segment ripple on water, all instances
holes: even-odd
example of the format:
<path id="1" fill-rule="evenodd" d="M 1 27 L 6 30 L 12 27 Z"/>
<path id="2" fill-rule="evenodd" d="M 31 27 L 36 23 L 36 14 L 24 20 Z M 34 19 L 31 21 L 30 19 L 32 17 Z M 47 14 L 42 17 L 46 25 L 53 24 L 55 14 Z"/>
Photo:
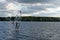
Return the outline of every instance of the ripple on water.
<path id="1" fill-rule="evenodd" d="M 16 30 L 14 26 L 15 25 L 13 25 L 8 22 L 0 22 L 0 40 L 60 40 L 60 30 L 59 32 L 60 28 L 60 22 L 22 22 L 20 26 L 19 30 Z"/>

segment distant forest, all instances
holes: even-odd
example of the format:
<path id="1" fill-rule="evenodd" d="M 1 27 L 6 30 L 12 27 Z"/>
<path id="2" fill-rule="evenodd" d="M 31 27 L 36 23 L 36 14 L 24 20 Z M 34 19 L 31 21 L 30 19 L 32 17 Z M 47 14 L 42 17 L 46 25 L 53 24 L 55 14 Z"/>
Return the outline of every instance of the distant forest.
<path id="1" fill-rule="evenodd" d="M 60 17 L 37 17 L 29 16 L 25 16 L 23 17 L 16 17 L 18 18 L 12 17 L 0 17 L 0 21 L 16 21 L 14 20 L 23 21 L 54 21 L 55 23 L 55 21 L 59 22 L 60 21 Z"/>

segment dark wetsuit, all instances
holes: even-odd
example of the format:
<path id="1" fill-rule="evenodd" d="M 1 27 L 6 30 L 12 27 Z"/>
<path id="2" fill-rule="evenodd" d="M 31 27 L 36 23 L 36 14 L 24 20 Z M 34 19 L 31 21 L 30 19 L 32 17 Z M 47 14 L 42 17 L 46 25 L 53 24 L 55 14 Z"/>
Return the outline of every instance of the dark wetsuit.
<path id="1" fill-rule="evenodd" d="M 16 22 L 16 29 L 19 29 L 19 23 Z"/>

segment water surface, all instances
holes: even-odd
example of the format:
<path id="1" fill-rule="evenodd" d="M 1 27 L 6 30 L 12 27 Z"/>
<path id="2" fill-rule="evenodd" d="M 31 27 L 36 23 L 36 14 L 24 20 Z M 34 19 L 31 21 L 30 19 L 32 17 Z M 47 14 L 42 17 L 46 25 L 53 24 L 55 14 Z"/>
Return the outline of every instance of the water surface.
<path id="1" fill-rule="evenodd" d="M 60 22 L 22 22 L 24 21 L 20 22 L 19 21 L 20 24 L 20 26 L 17 31 L 15 25 L 11 24 L 13 23 L 9 21 L 0 21 L 0 40 L 60 40 Z"/>

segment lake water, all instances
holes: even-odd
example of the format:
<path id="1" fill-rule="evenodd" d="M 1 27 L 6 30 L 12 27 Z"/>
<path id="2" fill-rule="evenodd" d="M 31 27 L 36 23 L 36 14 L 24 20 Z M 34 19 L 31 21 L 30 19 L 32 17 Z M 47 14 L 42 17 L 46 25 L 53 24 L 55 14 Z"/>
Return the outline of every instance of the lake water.
<path id="1" fill-rule="evenodd" d="M 17 31 L 16 28 L 14 24 L 11 23 L 13 22 L 7 21 L 0 21 L 0 40 L 60 40 L 60 22 L 25 22 L 21 21 L 23 22 L 19 22 L 20 24 L 20 26 Z"/>

